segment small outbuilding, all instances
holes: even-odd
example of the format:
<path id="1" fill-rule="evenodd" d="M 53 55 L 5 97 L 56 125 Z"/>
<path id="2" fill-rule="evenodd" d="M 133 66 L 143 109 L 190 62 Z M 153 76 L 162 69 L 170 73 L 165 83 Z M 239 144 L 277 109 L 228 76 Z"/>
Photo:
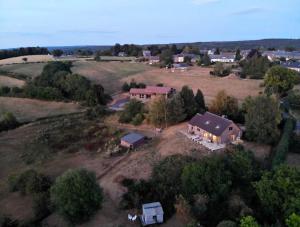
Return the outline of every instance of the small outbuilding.
<path id="1" fill-rule="evenodd" d="M 163 220 L 164 213 L 160 202 L 154 202 L 152 203 L 143 204 L 142 206 L 142 210 L 143 214 L 141 216 L 141 221 L 143 226 L 154 224 L 156 224 L 163 223 L 164 219 Z"/>
<path id="2" fill-rule="evenodd" d="M 145 142 L 145 136 L 137 133 L 130 133 L 125 136 L 121 138 L 121 146 L 128 148 L 135 148 L 141 145 Z"/>

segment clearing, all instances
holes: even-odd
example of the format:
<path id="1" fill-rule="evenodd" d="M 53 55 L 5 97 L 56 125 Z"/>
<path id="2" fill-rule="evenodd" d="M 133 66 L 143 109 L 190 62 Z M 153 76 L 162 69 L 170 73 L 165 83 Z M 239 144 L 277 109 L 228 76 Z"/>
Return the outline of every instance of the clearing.
<path id="1" fill-rule="evenodd" d="M 33 99 L 22 98 L 4 97 L 0 97 L 0 114 L 7 112 L 12 112 L 20 122 L 24 122 L 33 121 L 41 118 L 53 116 L 73 113 L 80 112 L 84 110 L 79 104 L 73 103 L 69 103 L 49 101 L 45 101 Z"/>
<path id="2" fill-rule="evenodd" d="M 0 72 L 1 70 L 14 73 L 23 74 L 29 77 L 33 78 L 37 76 L 41 73 L 43 68 L 46 64 L 47 63 L 28 63 L 24 64 L 16 64 L 6 65 L 0 66 Z"/>
<path id="3" fill-rule="evenodd" d="M 24 86 L 25 82 L 26 81 L 21 80 L 6 76 L 2 75 L 0 75 L 0 87 L 5 87 L 3 86 L 10 87 L 20 87 Z"/>

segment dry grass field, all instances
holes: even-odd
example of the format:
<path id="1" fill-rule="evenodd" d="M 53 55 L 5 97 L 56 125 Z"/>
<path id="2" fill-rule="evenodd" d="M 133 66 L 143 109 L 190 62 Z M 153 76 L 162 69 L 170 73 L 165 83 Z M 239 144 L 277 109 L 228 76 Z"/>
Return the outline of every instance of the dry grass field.
<path id="1" fill-rule="evenodd" d="M 22 56 L 10 58 L 0 60 L 0 65 L 13 64 L 20 63 L 24 63 L 23 58 L 27 57 L 27 61 L 28 63 L 35 62 L 44 62 L 53 61 L 53 59 L 54 59 L 52 55 L 25 55 L 27 56 Z"/>
<path id="2" fill-rule="evenodd" d="M 37 76 L 42 72 L 43 68 L 46 64 L 47 63 L 28 63 L 24 64 L 17 64 L 5 65 L 1 66 L 0 64 L 0 70 L 6 71 L 14 73 L 24 74 L 28 76 L 33 78 Z"/>
<path id="3" fill-rule="evenodd" d="M 235 97 L 239 100 L 242 100 L 248 96 L 255 96 L 259 94 L 262 90 L 259 85 L 263 81 L 259 80 L 253 80 L 241 79 L 232 75 L 223 78 L 217 77 L 213 77 L 208 73 L 213 69 L 209 68 L 192 67 L 191 69 L 185 72 L 174 72 L 174 73 L 169 70 L 163 69 L 154 69 L 128 77 L 123 79 L 123 81 L 129 81 L 133 79 L 138 82 L 142 82 L 146 84 L 154 85 L 158 83 L 163 83 L 164 85 L 173 87 L 179 90 L 183 85 L 187 85 L 195 91 L 199 88 L 204 94 L 208 102 L 221 90 L 225 90 L 229 94 Z"/>
<path id="4" fill-rule="evenodd" d="M 26 81 L 21 80 L 6 76 L 0 75 L 0 87 L 5 87 L 3 86 L 12 87 L 20 87 L 24 86 L 25 82 Z"/>
<path id="5" fill-rule="evenodd" d="M 144 64 L 124 62 L 105 62 L 85 61 L 87 62 L 81 61 L 77 61 L 79 62 L 74 62 L 72 70 L 74 73 L 78 73 L 86 77 L 95 83 L 99 83 L 103 85 L 106 91 L 110 94 L 117 92 L 120 90 L 123 83 L 122 79 L 131 76 L 145 72 L 152 69 L 150 66 Z"/>
<path id="6" fill-rule="evenodd" d="M 78 112 L 82 111 L 84 109 L 78 104 L 74 103 L 54 102 L 37 100 L 21 98 L 4 97 L 0 97 L 0 115 L 4 112 L 12 112 L 20 122 L 24 122 L 31 121 L 41 118 L 71 113 Z"/>

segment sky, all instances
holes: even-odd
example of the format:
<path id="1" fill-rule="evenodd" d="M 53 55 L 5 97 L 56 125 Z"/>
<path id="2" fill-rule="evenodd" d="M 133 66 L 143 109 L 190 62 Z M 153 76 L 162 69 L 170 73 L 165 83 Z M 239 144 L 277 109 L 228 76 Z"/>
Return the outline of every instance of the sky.
<path id="1" fill-rule="evenodd" d="M 111 45 L 117 43 L 130 43 L 141 44 L 216 41 L 249 40 L 267 38 L 300 38 L 300 0 L 84 0 L 0 0 L 0 48 L 12 48 L 24 46 L 61 46 L 84 45 Z"/>

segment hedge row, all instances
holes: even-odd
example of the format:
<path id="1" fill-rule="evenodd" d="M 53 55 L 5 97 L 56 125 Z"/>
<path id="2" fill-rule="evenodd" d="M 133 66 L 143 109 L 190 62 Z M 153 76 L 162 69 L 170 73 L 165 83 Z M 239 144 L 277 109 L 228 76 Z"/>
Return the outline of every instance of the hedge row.
<path id="1" fill-rule="evenodd" d="M 287 119 L 285 123 L 284 130 L 284 131 L 280 140 L 276 148 L 274 157 L 272 163 L 272 167 L 273 169 L 278 166 L 284 162 L 287 154 L 289 150 L 290 142 L 291 144 L 292 135 L 294 127 L 294 121 L 291 119 Z"/>

